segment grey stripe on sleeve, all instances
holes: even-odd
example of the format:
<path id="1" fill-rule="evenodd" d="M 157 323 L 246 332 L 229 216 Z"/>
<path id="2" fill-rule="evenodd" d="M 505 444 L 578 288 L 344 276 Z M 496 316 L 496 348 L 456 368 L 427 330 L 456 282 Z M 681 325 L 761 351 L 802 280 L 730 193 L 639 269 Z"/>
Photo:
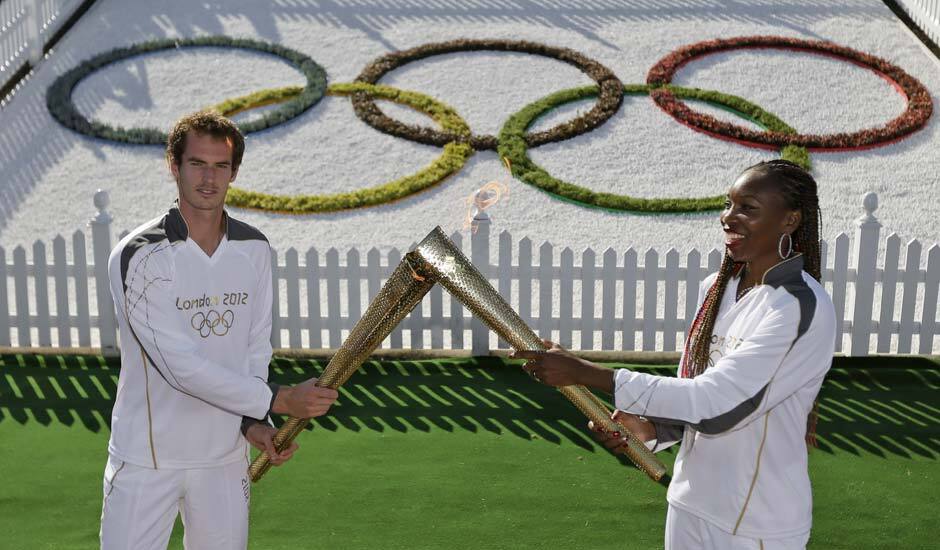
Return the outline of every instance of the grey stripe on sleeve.
<path id="1" fill-rule="evenodd" d="M 678 441 L 682 438 L 684 430 L 684 426 L 675 424 L 669 424 L 653 421 L 657 443 L 657 447 L 661 445 Z"/>
<path id="2" fill-rule="evenodd" d="M 758 408 L 766 392 L 768 386 L 766 384 L 756 395 L 744 401 L 734 408 L 727 412 L 712 418 L 702 420 L 696 424 L 692 424 L 692 427 L 702 434 L 716 434 L 721 433 L 730 429 L 752 413 Z"/>
<path id="3" fill-rule="evenodd" d="M 755 396 L 744 401 L 729 411 L 712 418 L 704 419 L 697 423 L 690 423 L 674 419 L 655 417 L 643 416 L 657 425 L 657 436 L 660 425 L 676 427 L 680 430 L 679 434 L 681 438 L 681 428 L 687 425 L 701 433 L 711 435 L 721 433 L 730 429 L 753 412 L 759 407 L 767 388 L 765 385 Z"/>
<path id="4" fill-rule="evenodd" d="M 679 437 L 681 437 L 683 427 L 688 425 L 703 434 L 717 434 L 728 430 L 752 413 L 759 407 L 767 388 L 769 384 L 761 388 L 756 395 L 743 401 L 732 409 L 715 417 L 704 419 L 696 423 L 690 423 L 680 420 L 642 415 L 647 419 L 655 423 L 658 431 L 660 426 L 672 426 L 679 430 Z M 649 398 L 646 403 L 648 408 Z"/>
<path id="5" fill-rule="evenodd" d="M 813 320 L 816 306 L 816 296 L 803 278 L 802 257 L 798 256 L 779 263 L 765 273 L 763 283 L 776 288 L 782 287 L 798 301 L 800 313 L 796 336 L 790 346 L 790 350 L 798 339 L 807 332 Z M 758 409 L 768 389 L 770 381 L 753 396 L 745 400 L 730 410 L 714 417 L 703 419 L 694 424 L 672 419 L 651 417 L 646 416 L 650 420 L 658 424 L 678 426 L 688 425 L 701 433 L 712 435 L 724 432 L 732 428 Z"/>

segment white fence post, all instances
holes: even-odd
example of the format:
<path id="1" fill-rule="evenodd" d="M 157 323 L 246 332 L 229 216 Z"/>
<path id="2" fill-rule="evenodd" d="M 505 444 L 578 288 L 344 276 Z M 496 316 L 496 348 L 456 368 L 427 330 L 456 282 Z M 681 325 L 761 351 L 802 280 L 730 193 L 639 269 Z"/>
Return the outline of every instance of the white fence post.
<path id="1" fill-rule="evenodd" d="M 94 203 L 99 212 L 89 223 L 92 230 L 92 241 L 99 335 L 101 351 L 103 355 L 114 355 L 118 354 L 117 345 L 116 322 L 114 305 L 110 291 L 108 268 L 108 262 L 111 250 L 111 227 L 112 217 L 106 210 L 110 201 L 107 191 L 99 189 L 94 196 Z"/>
<path id="2" fill-rule="evenodd" d="M 29 63 L 34 67 L 40 62 L 42 58 L 43 44 L 41 38 L 41 31 L 43 24 L 40 9 L 40 1 L 33 1 L 26 4 L 27 16 L 26 24 L 27 28 L 27 39 L 28 43 L 27 47 Z"/>
<path id="3" fill-rule="evenodd" d="M 471 262 L 484 276 L 488 280 L 491 275 L 489 249 L 489 242 L 491 221 L 489 216 L 486 212 L 481 210 L 474 218 L 475 232 L 471 231 Z M 487 355 L 489 351 L 489 329 L 475 315 L 471 321 L 471 353 L 475 356 Z"/>
<path id="4" fill-rule="evenodd" d="M 872 322 L 872 314 L 879 242 L 881 223 L 872 215 L 879 205 L 876 193 L 871 192 L 864 195 L 863 204 L 865 214 L 856 220 L 857 225 L 854 260 L 856 273 L 854 288 L 854 309 L 851 339 L 850 356 L 868 356 Z"/>
<path id="5" fill-rule="evenodd" d="M 320 279 L 319 254 L 315 248 L 310 248 L 305 255 L 307 271 L 306 287 L 308 319 L 309 347 L 314 349 L 323 347 L 321 330 L 322 326 L 320 295 Z"/>
<path id="6" fill-rule="evenodd" d="M 11 342 L 10 337 L 10 326 L 8 292 L 6 254 L 4 248 L 0 246 L 0 345 L 9 346 Z"/>
<path id="7" fill-rule="evenodd" d="M 16 310 L 17 345 L 21 347 L 32 347 L 31 330 L 31 318 L 29 306 L 29 297 L 27 277 L 27 271 L 26 250 L 21 246 L 17 246 L 13 252 L 13 270 L 15 294 Z"/>
<path id="8" fill-rule="evenodd" d="M 299 268 L 299 255 L 296 249 L 292 247 L 286 251 L 285 258 L 285 269 L 284 269 L 287 304 L 287 315 L 288 343 L 289 347 L 294 348 L 302 348 L 300 313 L 300 296 L 299 285 L 300 281 Z"/>
<path id="9" fill-rule="evenodd" d="M 658 253 L 650 247 L 644 255 L 644 278 L 642 340 L 642 351 L 654 351 L 656 342 L 656 323 L 657 317 L 658 283 L 660 276 Z"/>
<path id="10" fill-rule="evenodd" d="M 59 234 L 53 239 L 53 269 L 55 284 L 56 314 L 57 319 L 56 326 L 58 336 L 57 347 L 71 347 L 71 331 L 68 286 L 68 264 L 66 256 L 66 240 Z"/>
<path id="11" fill-rule="evenodd" d="M 499 233 L 498 242 L 498 255 L 497 264 L 499 268 L 496 276 L 498 280 L 498 291 L 503 298 L 510 304 L 512 304 L 512 238 L 508 231 L 504 230 Z M 507 349 L 511 346 L 504 340 L 498 337 L 497 346 L 500 349 Z"/>
<path id="12" fill-rule="evenodd" d="M 833 274 L 830 295 L 833 302 L 837 320 L 836 335 L 836 352 L 843 352 L 844 323 L 846 308 L 846 295 L 848 275 L 849 237 L 844 233 L 840 233 L 834 241 L 833 252 Z"/>
<path id="13" fill-rule="evenodd" d="M 938 294 L 940 294 L 940 246 L 935 244 L 928 251 L 925 272 L 925 280 L 921 328 L 919 339 L 919 354 L 932 354 L 934 335 L 938 333 L 936 319 L 938 308 Z"/>

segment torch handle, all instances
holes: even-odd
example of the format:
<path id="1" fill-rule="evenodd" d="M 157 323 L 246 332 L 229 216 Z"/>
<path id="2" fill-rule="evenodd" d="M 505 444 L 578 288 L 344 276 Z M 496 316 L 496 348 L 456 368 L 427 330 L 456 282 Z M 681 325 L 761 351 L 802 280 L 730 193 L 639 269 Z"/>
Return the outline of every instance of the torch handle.
<path id="1" fill-rule="evenodd" d="M 337 389 L 348 379 L 393 330 L 420 302 L 434 284 L 433 280 L 422 277 L 416 273 L 407 255 L 396 268 L 370 304 L 362 318 L 358 321 L 317 380 L 315 386 Z M 279 453 L 289 447 L 291 443 L 305 428 L 309 419 L 290 417 L 278 430 L 272 440 L 276 449 Z M 249 471 L 252 482 L 258 482 L 271 467 L 270 456 L 263 451 L 250 465 Z"/>
<path id="2" fill-rule="evenodd" d="M 273 442 L 276 450 L 280 452 L 289 447 L 291 443 L 303 430 L 306 426 L 309 420 L 295 417 L 290 417 L 278 430 L 273 438 Z M 252 482 L 258 482 L 271 467 L 270 457 L 265 450 L 252 462 L 249 468 L 249 474 Z"/>
<path id="3" fill-rule="evenodd" d="M 570 401 L 590 420 L 597 426 L 601 427 L 606 433 L 620 432 L 627 439 L 625 454 L 634 464 L 655 481 L 660 481 L 666 473 L 666 467 L 631 430 L 619 422 L 611 420 L 611 411 L 586 387 L 578 385 L 557 388 Z"/>

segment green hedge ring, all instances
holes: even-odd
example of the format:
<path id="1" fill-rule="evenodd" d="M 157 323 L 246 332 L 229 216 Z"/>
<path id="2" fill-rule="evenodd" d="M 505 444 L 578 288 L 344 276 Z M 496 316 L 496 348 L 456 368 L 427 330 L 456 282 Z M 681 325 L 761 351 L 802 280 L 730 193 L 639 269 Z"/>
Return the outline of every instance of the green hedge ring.
<path id="1" fill-rule="evenodd" d="M 153 128 L 133 128 L 113 127 L 104 123 L 88 119 L 80 113 L 72 100 L 72 92 L 80 81 L 107 65 L 133 57 L 157 51 L 190 47 L 225 47 L 251 50 L 276 56 L 288 62 L 303 74 L 306 79 L 306 84 L 297 95 L 283 102 L 282 106 L 258 119 L 238 125 L 242 132 L 246 134 L 269 128 L 295 118 L 314 105 L 323 97 L 326 89 L 326 71 L 306 54 L 282 46 L 249 39 L 239 39 L 222 36 L 213 36 L 187 39 L 170 39 L 150 41 L 108 51 L 90 58 L 57 78 L 49 88 L 46 99 L 47 107 L 54 118 L 64 126 L 84 135 L 117 142 L 136 144 L 165 145 L 167 137 L 166 133 Z"/>
<path id="2" fill-rule="evenodd" d="M 498 154 L 507 161 L 513 175 L 525 182 L 566 201 L 585 206 L 620 212 L 626 211 L 656 213 L 702 212 L 722 209 L 725 195 L 699 198 L 641 198 L 595 191 L 554 177 L 529 158 L 525 137 L 527 129 L 541 116 L 553 109 L 571 102 L 595 97 L 598 92 L 597 86 L 592 85 L 564 90 L 549 95 L 528 105 L 509 117 L 500 132 Z M 768 130 L 796 135 L 795 130 L 774 115 L 740 97 L 707 90 L 669 86 L 668 89 L 678 97 L 704 101 L 750 121 Z M 809 170 L 810 160 L 807 148 L 796 146 L 786 146 L 781 149 L 781 156 Z M 645 85 L 624 85 L 624 95 L 648 95 L 653 86 Z"/>
<path id="3" fill-rule="evenodd" d="M 214 110 L 226 117 L 230 118 L 242 112 L 266 106 L 285 102 L 295 97 L 301 93 L 304 88 L 299 86 L 287 86 L 287 87 L 268 89 L 243 96 L 226 100 L 209 108 L 209 110 Z"/>
<path id="4" fill-rule="evenodd" d="M 304 195 L 290 196 L 269 194 L 230 187 L 225 201 L 229 206 L 289 214 L 309 214 L 331 212 L 379 205 L 402 199 L 438 184 L 461 168 L 475 151 L 468 143 L 451 142 L 444 146 L 442 154 L 429 165 L 414 174 L 380 185 L 349 192 L 326 195 Z M 387 86 L 356 82 L 352 83 L 333 84 L 327 88 L 327 95 L 348 96 L 354 94 L 367 94 L 373 98 L 389 100 L 412 108 L 427 115 L 440 125 L 443 130 L 465 137 L 470 136 L 470 128 L 454 109 L 428 96 Z M 296 93 L 296 88 L 288 87 L 265 91 L 226 101 L 212 108 L 224 113 L 234 113 L 282 101 L 289 101 L 290 93 Z"/>

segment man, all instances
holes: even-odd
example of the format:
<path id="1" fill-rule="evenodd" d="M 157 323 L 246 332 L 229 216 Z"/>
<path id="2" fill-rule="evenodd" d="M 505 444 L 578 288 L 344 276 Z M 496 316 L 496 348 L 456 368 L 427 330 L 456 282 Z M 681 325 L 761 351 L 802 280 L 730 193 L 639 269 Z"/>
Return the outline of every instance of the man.
<path id="1" fill-rule="evenodd" d="M 113 412 L 100 533 L 102 549 L 165 549 L 178 512 L 183 515 L 185 547 L 192 549 L 244 549 L 247 545 L 249 488 L 247 443 L 270 454 L 276 466 L 289 459 L 297 445 L 277 454 L 271 439 L 276 430 L 266 422 L 271 412 L 311 418 L 325 414 L 338 395 L 335 390 L 315 387 L 315 379 L 287 388 L 266 382 L 271 355 L 272 299 L 271 251 L 264 234 L 226 214 L 223 203 L 230 183 L 235 180 L 244 150 L 244 139 L 234 123 L 214 112 L 199 112 L 180 119 L 169 135 L 165 158 L 177 185 L 178 199 L 168 212 L 134 230 L 115 247 L 109 259 L 110 282 L 120 327 L 122 366 Z"/>

